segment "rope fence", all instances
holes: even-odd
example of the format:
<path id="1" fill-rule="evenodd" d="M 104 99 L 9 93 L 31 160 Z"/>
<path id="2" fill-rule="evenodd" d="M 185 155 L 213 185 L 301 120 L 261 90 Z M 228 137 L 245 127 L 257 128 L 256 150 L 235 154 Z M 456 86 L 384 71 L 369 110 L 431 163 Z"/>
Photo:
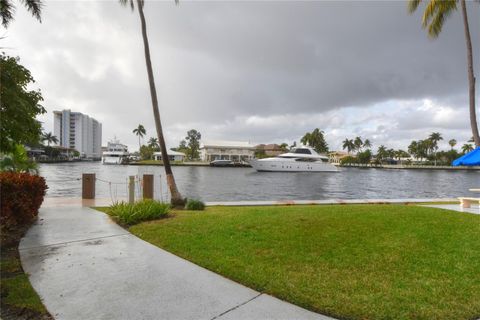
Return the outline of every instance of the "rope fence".
<path id="1" fill-rule="evenodd" d="M 162 175 L 157 175 L 151 174 L 153 177 L 153 182 L 151 178 L 145 187 L 143 176 L 138 175 L 133 175 L 133 199 L 141 199 L 145 197 L 144 188 L 147 187 L 152 192 L 146 197 L 154 197 L 152 198 L 163 202 L 168 200 L 169 197 L 168 192 L 168 188 L 164 188 L 164 181 L 162 181 Z M 85 189 L 85 184 L 93 184 L 86 187 L 94 190 L 90 192 L 90 198 L 95 198 L 95 186 L 96 182 L 102 183 L 108 187 L 108 194 L 112 203 L 118 202 L 122 197 L 121 193 L 122 188 L 125 188 L 124 194 L 125 198 L 129 199 L 130 192 L 129 188 L 130 182 L 130 176 L 126 178 L 124 182 L 120 181 L 112 181 L 94 176 L 94 174 L 83 174 L 91 177 L 91 180 L 83 178 L 75 178 L 75 180 L 82 180 L 82 189 Z M 150 175 L 148 172 L 144 174 Z"/>

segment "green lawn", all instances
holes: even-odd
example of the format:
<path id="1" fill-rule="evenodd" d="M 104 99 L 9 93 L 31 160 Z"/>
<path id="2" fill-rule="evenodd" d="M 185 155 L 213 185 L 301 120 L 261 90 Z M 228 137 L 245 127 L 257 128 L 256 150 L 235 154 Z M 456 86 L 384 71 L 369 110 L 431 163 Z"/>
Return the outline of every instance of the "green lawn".
<path id="1" fill-rule="evenodd" d="M 212 207 L 203 212 L 174 212 L 173 218 L 143 223 L 130 228 L 131 232 L 143 239 L 216 272 L 259 291 L 270 294 L 314 311 L 344 319 L 472 319 L 480 316 L 480 216 L 424 207 L 397 205 L 333 205 L 329 206 L 221 207 Z"/>

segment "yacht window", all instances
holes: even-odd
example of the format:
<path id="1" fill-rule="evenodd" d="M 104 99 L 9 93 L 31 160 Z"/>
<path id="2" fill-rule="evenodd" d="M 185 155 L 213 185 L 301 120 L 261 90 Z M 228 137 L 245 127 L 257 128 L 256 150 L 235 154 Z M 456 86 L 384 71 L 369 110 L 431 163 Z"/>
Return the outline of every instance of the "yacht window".
<path id="1" fill-rule="evenodd" d="M 308 149 L 296 148 L 298 149 L 295 149 L 293 153 L 300 154 L 311 154 L 311 151 Z"/>

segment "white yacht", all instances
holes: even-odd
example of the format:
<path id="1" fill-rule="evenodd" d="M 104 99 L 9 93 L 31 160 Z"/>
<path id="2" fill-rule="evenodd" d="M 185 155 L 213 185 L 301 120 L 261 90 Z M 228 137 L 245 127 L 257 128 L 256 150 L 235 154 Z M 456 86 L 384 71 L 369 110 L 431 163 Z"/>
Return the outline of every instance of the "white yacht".
<path id="1" fill-rule="evenodd" d="M 108 142 L 107 151 L 104 151 L 102 156 L 102 160 L 103 164 L 121 164 L 125 163 L 128 159 L 129 154 L 127 146 L 120 143 L 118 140 L 114 139 L 112 142 Z"/>
<path id="2" fill-rule="evenodd" d="M 275 157 L 260 159 L 254 159 L 250 161 L 251 166 L 258 171 L 269 171 L 292 172 L 322 172 L 326 171 L 333 172 L 338 171 L 337 167 L 328 162 L 328 157 L 318 154 L 314 149 L 307 147 L 299 147 L 291 150 L 287 153 L 281 154 Z"/>

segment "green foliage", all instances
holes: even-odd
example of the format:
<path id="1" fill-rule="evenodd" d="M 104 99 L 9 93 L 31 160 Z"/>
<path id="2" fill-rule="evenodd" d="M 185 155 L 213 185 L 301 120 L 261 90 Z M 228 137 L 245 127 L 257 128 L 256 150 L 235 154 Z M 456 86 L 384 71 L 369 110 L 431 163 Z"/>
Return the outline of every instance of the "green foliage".
<path id="1" fill-rule="evenodd" d="M 340 164 L 344 165 L 345 164 L 354 164 L 358 163 L 358 159 L 356 157 L 352 156 L 345 156 L 347 157 L 343 157 L 340 161 Z"/>
<path id="2" fill-rule="evenodd" d="M 47 146 L 50 146 L 50 143 L 58 143 L 58 138 L 55 136 L 50 132 L 46 133 L 47 132 L 43 133 L 42 134 L 41 138 L 42 142 L 45 141 L 47 142 Z"/>
<path id="3" fill-rule="evenodd" d="M 307 132 L 301 139 L 301 143 L 308 146 L 312 147 L 316 152 L 321 153 L 327 153 L 329 150 L 328 145 L 325 139 L 324 132 L 317 128 L 311 132 Z"/>
<path id="4" fill-rule="evenodd" d="M 155 152 L 153 148 L 149 146 L 143 145 L 140 148 L 140 155 L 143 161 L 144 160 L 148 160 L 152 159 L 153 155 L 154 151 Z"/>
<path id="5" fill-rule="evenodd" d="M 26 89 L 35 82 L 29 70 L 19 64 L 19 58 L 8 57 L 3 52 L 0 56 L 0 94 L 1 98 L 0 113 L 1 124 L 0 129 L 0 152 L 6 153 L 13 152 L 16 144 L 34 144 L 39 142 L 42 131 L 40 122 L 36 120 L 36 116 L 47 112 L 40 103 L 43 99 L 40 90 L 36 91 Z"/>
<path id="6" fill-rule="evenodd" d="M 37 164 L 28 158 L 27 153 L 25 149 L 22 145 L 15 145 L 13 150 L 9 153 L 3 156 L 3 157 L 0 161 L 0 171 L 12 171 L 17 172 L 38 173 Z"/>
<path id="7" fill-rule="evenodd" d="M 365 164 L 371 163 L 370 162 L 372 158 L 372 154 L 370 149 L 368 149 L 362 152 L 357 153 L 357 157 L 358 163 Z"/>
<path id="8" fill-rule="evenodd" d="M 190 160 L 194 160 L 199 158 L 199 151 L 200 145 L 201 133 L 194 129 L 187 131 L 187 135 L 185 139 L 188 141 L 187 151 L 187 155 Z"/>
<path id="9" fill-rule="evenodd" d="M 36 217 L 45 195 L 48 188 L 43 177 L 27 173 L 9 172 L 0 172 L 0 221 L 1 226 L 8 228 L 31 223 Z"/>
<path id="10" fill-rule="evenodd" d="M 131 204 L 124 202 L 120 202 L 116 203 L 109 207 L 107 213 L 118 220 L 121 224 L 128 225 L 133 225 L 143 221 L 158 219 L 166 216 L 170 209 L 170 204 L 160 202 L 155 200 L 145 199 Z"/>
<path id="11" fill-rule="evenodd" d="M 188 199 L 186 204 L 185 207 L 186 210 L 190 210 L 201 211 L 205 209 L 205 204 L 200 200 L 192 199 Z"/>
<path id="12" fill-rule="evenodd" d="M 149 147 L 156 152 L 160 151 L 160 147 L 157 138 L 151 137 L 148 142 L 148 147 Z"/>
<path id="13" fill-rule="evenodd" d="M 55 159 L 59 157 L 61 152 L 60 151 L 58 148 L 53 147 L 49 146 L 45 146 L 44 149 L 45 155 L 46 155 L 51 159 Z M 81 154 L 77 151 L 76 151 L 79 157 L 80 155 Z"/>
<path id="14" fill-rule="evenodd" d="M 15 6 L 12 2 L 12 0 L 2 0 L 0 3 L 0 11 L 1 23 L 4 28 L 8 28 L 11 21 L 15 19 L 13 17 L 15 10 Z M 34 17 L 41 23 L 41 10 L 43 5 L 41 0 L 23 0 L 25 1 L 20 1 L 32 15 Z"/>

